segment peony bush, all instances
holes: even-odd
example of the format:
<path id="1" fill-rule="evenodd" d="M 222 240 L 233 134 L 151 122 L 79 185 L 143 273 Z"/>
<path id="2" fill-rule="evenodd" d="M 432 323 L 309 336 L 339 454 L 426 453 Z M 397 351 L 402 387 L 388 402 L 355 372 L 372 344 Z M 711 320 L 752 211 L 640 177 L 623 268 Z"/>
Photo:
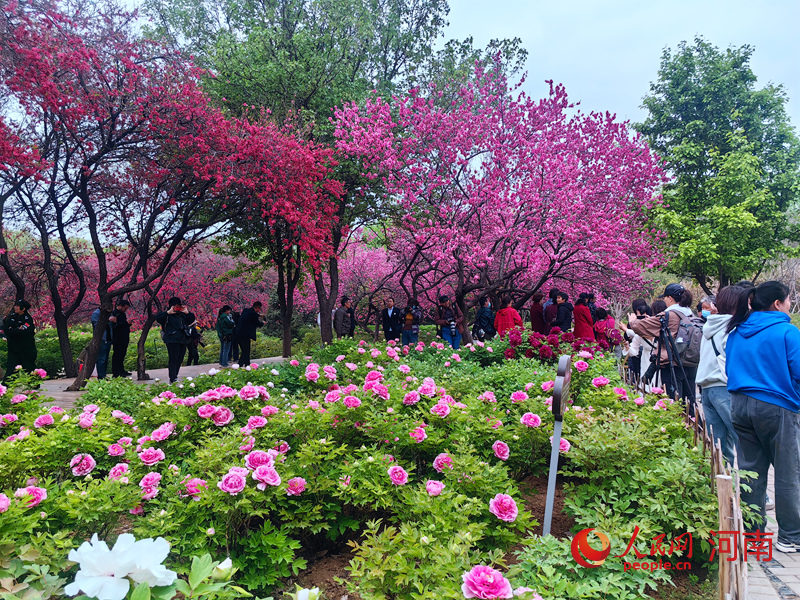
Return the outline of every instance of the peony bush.
<path id="1" fill-rule="evenodd" d="M 576 499 L 605 482 L 593 474 L 615 464 L 623 472 L 625 461 L 678 446 L 691 453 L 677 407 L 651 395 L 636 403 L 617 375 L 615 359 L 600 348 L 578 345 L 565 334 L 548 338 L 506 339 L 453 351 L 438 340 L 408 347 L 341 340 L 310 356 L 279 366 L 216 371 L 170 386 L 160 383 L 145 388 L 124 380 L 94 381 L 76 409 L 66 411 L 45 404 L 27 376 L 20 376 L 0 397 L 0 543 L 38 547 L 42 560 L 75 575 L 65 558 L 95 533 L 103 540 L 125 531 L 139 539 L 162 538 L 172 547 L 165 565 L 179 574 L 188 573 L 192 555 L 230 556 L 238 585 L 255 593 L 267 592 L 306 567 L 309 556 L 351 548 L 349 585 L 365 599 L 422 593 L 441 598 L 488 597 L 548 597 L 548 583 L 522 564 L 505 570 L 505 554 L 516 544 L 535 545 L 537 521 L 527 509 L 517 484 L 525 475 L 546 475 L 552 429 L 553 357 L 526 356 L 532 347 L 574 352 L 572 401 L 566 408 L 561 453 Z M 684 520 L 707 518 L 711 509 L 697 507 L 713 497 L 693 477 L 696 505 Z M 579 523 L 592 522 L 591 509 L 574 503 L 569 507 Z M 601 444 L 599 431 L 632 439 L 609 441 L 619 456 Z M 702 477 L 705 462 L 688 460 L 686 468 Z M 641 438 L 655 435 L 658 440 L 641 449 Z M 517 353 L 512 361 L 503 356 L 509 347 Z M 662 492 L 664 504 L 679 502 Z M 619 423 L 637 426 L 620 432 Z"/>

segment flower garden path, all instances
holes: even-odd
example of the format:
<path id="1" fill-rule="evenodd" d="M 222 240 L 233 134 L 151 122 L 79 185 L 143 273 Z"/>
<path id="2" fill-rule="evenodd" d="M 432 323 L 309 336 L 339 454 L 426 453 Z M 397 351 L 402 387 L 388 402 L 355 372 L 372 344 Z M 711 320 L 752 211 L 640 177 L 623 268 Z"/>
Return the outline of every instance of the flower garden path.
<path id="1" fill-rule="evenodd" d="M 42 394 L 55 400 L 54 404 L 66 409 L 74 408 L 75 403 L 85 391 L 66 391 L 75 379 L 66 378 L 64 379 L 53 379 L 45 380 L 41 385 Z M 189 377 L 194 377 L 207 372 L 212 368 L 220 369 L 218 364 L 213 363 L 201 365 L 182 366 L 179 375 L 179 381 Z M 145 385 L 153 383 L 158 379 L 161 383 L 168 380 L 168 368 L 147 370 L 147 372 L 151 379 L 139 381 L 133 374 L 132 378 L 135 383 Z M 251 361 L 260 365 L 275 363 L 281 363 L 285 360 L 281 357 L 268 357 Z"/>

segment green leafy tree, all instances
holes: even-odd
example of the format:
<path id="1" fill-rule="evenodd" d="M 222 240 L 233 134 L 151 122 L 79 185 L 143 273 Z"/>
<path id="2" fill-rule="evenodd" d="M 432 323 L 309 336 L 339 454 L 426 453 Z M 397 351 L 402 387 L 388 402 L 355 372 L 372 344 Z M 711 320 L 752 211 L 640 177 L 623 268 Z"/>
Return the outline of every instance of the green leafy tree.
<path id="1" fill-rule="evenodd" d="M 755 88 L 757 78 L 748 64 L 754 49 L 748 45 L 723 51 L 698 37 L 692 46 L 683 41 L 674 54 L 669 48 L 663 53 L 657 81 L 650 86 L 650 94 L 642 101 L 650 116 L 636 127 L 663 158 L 673 180 L 664 188 L 664 201 L 653 212 L 654 224 L 666 233 L 665 245 L 671 258 L 667 269 L 678 275 L 692 275 L 708 293 L 715 279 L 722 286 L 739 279 L 756 277 L 768 262 L 794 253 L 794 243 L 800 240 L 800 233 L 787 214 L 795 202 L 799 189 L 800 145 L 786 113 L 787 97 L 782 86 L 769 84 L 761 89 Z"/>

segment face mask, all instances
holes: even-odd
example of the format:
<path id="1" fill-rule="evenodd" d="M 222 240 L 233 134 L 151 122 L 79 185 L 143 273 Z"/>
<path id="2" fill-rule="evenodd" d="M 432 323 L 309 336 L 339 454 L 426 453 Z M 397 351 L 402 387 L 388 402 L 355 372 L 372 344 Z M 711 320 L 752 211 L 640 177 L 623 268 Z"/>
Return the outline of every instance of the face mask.
<path id="1" fill-rule="evenodd" d="M 704 318 L 708 318 L 710 315 L 711 314 L 709 310 L 702 310 L 701 313 Z"/>

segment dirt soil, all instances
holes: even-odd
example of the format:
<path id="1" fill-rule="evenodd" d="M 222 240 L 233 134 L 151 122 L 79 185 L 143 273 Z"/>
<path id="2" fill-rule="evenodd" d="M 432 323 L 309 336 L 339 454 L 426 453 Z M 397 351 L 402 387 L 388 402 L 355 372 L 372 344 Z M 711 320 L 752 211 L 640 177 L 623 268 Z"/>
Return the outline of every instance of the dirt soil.
<path id="1" fill-rule="evenodd" d="M 325 594 L 326 600 L 361 600 L 357 594 L 348 593 L 346 586 L 336 582 L 334 578 L 348 579 L 349 573 L 345 570 L 352 557 L 346 546 L 339 552 L 309 558 L 309 566 L 296 577 L 288 580 L 282 590 L 276 590 L 275 597 L 280 599 L 283 591 L 294 592 L 294 583 L 307 588 L 319 587 Z M 547 478 L 530 476 L 518 483 L 526 507 L 540 525 L 533 530 L 537 534 L 541 534 L 544 516 L 547 486 Z M 555 501 L 551 532 L 556 537 L 565 537 L 574 525 L 574 519 L 563 513 L 564 499 L 563 490 L 559 481 L 556 490 Z M 510 549 L 506 557 L 508 564 L 516 563 L 515 553 L 523 547 L 519 545 Z"/>

